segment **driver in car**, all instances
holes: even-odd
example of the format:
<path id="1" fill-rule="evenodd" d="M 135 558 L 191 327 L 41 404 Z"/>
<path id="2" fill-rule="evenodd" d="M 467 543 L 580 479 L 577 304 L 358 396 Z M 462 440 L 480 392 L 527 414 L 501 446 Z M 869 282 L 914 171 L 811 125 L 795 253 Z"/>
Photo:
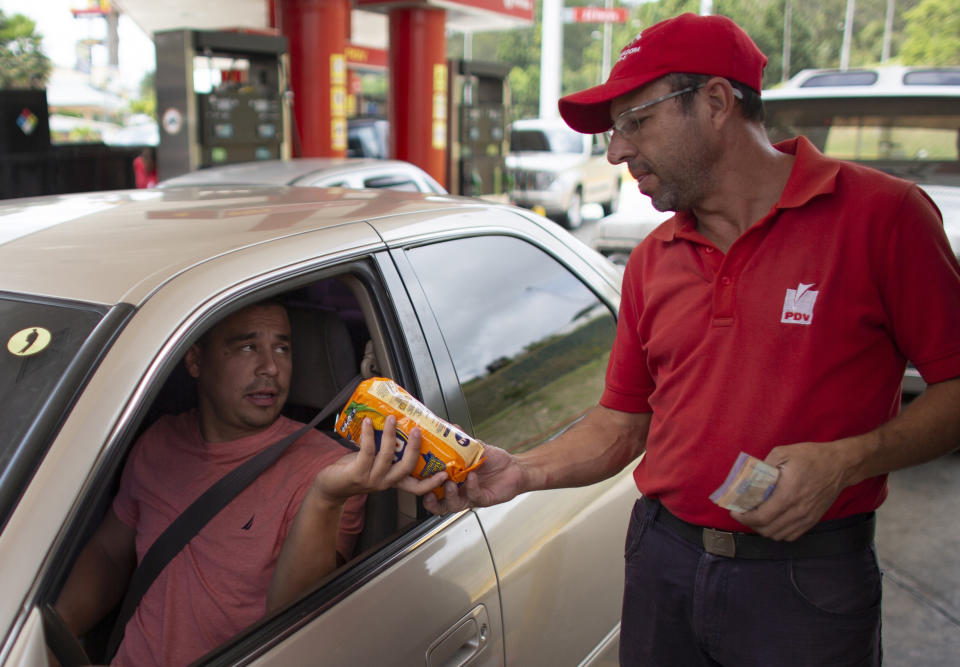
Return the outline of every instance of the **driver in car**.
<path id="1" fill-rule="evenodd" d="M 444 473 L 423 481 L 410 476 L 420 451 L 420 431 L 413 432 L 401 462 L 391 465 L 394 448 L 392 422 L 384 431 L 384 446 L 376 453 L 373 428 L 368 419 L 363 427 L 359 451 L 351 453 L 314 428 L 294 442 L 277 461 L 231 501 L 168 564 L 147 591 L 126 627 L 113 665 L 183 665 L 191 662 L 259 619 L 300 597 L 350 556 L 363 524 L 364 494 L 395 487 L 420 495 L 444 482 Z M 199 406 L 185 413 L 160 417 L 133 446 L 110 510 L 78 558 L 55 606 L 73 634 L 83 636 L 121 601 L 134 569 L 156 538 L 202 493 L 228 472 L 303 425 L 280 415 L 288 395 L 292 369 L 291 327 L 284 306 L 270 300 L 244 308 L 219 322 L 188 350 L 183 361 L 198 387 Z"/>

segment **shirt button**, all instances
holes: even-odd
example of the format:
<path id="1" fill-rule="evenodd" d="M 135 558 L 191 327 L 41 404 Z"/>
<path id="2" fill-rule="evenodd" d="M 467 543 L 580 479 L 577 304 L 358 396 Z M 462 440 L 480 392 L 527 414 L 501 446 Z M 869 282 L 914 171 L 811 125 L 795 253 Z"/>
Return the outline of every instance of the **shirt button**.
<path id="1" fill-rule="evenodd" d="M 721 284 L 725 286 L 729 286 L 732 282 L 731 278 L 725 276 L 721 278 Z"/>
<path id="2" fill-rule="evenodd" d="M 708 253 L 712 253 L 714 252 L 714 248 L 712 247 L 705 247 L 705 252 Z"/>

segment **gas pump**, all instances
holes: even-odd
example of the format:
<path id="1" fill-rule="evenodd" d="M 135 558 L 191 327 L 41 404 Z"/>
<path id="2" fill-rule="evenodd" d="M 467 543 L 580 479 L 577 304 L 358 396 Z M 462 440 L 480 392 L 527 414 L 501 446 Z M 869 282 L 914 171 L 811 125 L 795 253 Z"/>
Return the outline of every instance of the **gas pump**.
<path id="1" fill-rule="evenodd" d="M 161 180 L 204 167 L 254 160 L 288 158 L 290 151 L 285 138 L 289 135 L 290 111 L 284 94 L 287 89 L 286 39 L 280 36 L 248 32 L 171 30 L 155 32 L 157 108 L 160 124 L 160 142 L 157 154 L 158 175 Z"/>
<path id="2" fill-rule="evenodd" d="M 510 68 L 507 64 L 468 60 L 454 60 L 449 62 L 450 138 L 447 182 L 452 193 L 506 202 L 509 189 L 506 179 L 505 158 L 509 148 L 508 130 L 509 88 L 507 77 Z"/>

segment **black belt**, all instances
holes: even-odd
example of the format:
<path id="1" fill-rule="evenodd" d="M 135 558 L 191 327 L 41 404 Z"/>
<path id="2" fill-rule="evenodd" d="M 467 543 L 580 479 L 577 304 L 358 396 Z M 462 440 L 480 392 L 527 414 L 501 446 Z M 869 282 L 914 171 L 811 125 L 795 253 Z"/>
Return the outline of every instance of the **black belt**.
<path id="1" fill-rule="evenodd" d="M 672 533 L 712 554 L 732 558 L 755 559 L 788 559 L 832 556 L 859 551 L 868 547 L 873 543 L 875 528 L 875 514 L 871 512 L 818 523 L 809 531 L 793 542 L 773 540 L 757 534 L 723 531 L 692 524 L 672 515 L 659 501 L 643 497 L 642 501 L 648 504 L 654 503 L 659 507 L 655 519 Z"/>

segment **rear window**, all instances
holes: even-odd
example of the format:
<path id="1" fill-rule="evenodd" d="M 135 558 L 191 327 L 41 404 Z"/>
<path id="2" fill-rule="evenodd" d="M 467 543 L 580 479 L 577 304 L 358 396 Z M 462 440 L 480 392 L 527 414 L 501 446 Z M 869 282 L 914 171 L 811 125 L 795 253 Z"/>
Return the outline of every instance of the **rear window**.
<path id="1" fill-rule="evenodd" d="M 868 86 L 876 83 L 878 76 L 876 72 L 864 71 L 849 71 L 847 72 L 836 72 L 813 75 L 799 86 L 803 88 L 816 87 L 849 86 Z"/>
<path id="2" fill-rule="evenodd" d="M 813 99 L 778 99 L 765 101 L 768 135 L 775 142 L 803 134 L 828 156 L 864 163 L 919 183 L 947 185 L 960 185 L 960 108 L 957 97 L 865 97 Z"/>
<path id="3" fill-rule="evenodd" d="M 939 85 L 960 86 L 960 70 L 955 69 L 951 70 L 944 70 L 932 69 L 928 70 L 910 71 L 904 75 L 903 82 L 905 85 L 926 86 L 935 86 Z"/>

